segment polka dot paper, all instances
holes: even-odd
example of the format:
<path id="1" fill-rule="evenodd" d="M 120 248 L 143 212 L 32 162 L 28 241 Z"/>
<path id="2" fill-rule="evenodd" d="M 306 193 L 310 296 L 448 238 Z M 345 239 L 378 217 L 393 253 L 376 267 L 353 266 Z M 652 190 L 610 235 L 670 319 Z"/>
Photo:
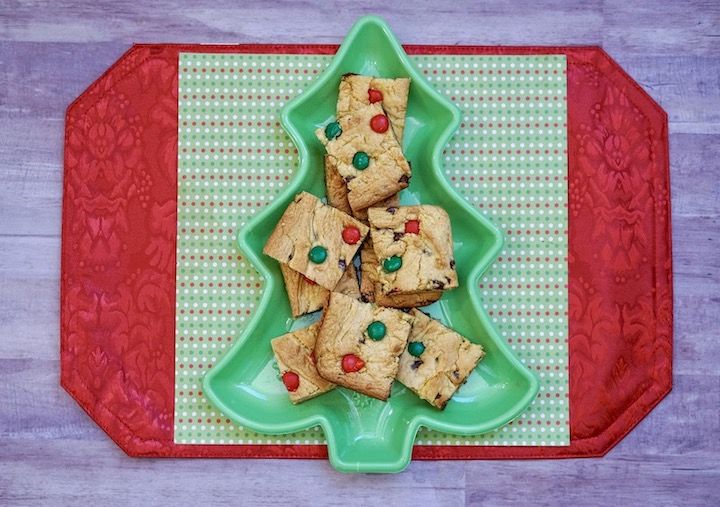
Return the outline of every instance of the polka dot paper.
<path id="1" fill-rule="evenodd" d="M 540 378 L 541 389 L 537 399 L 521 417 L 495 432 L 470 437 L 450 435 L 421 428 L 415 441 L 419 445 L 569 445 L 567 318 L 567 221 L 566 80 L 564 56 L 416 56 L 411 58 L 428 81 L 462 109 L 463 122 L 445 150 L 443 170 L 456 191 L 503 230 L 506 246 L 481 281 L 480 288 L 485 308 L 519 359 Z M 322 72 L 332 58 L 322 55 L 199 54 L 180 54 L 178 92 L 178 196 L 175 421 L 175 443 L 185 444 L 324 444 L 323 432 L 319 427 L 287 435 L 262 435 L 240 427 L 219 413 L 203 396 L 201 378 L 239 338 L 262 294 L 263 281 L 256 270 L 242 258 L 235 242 L 238 231 L 283 190 L 298 166 L 297 152 L 279 123 L 280 109 Z"/>

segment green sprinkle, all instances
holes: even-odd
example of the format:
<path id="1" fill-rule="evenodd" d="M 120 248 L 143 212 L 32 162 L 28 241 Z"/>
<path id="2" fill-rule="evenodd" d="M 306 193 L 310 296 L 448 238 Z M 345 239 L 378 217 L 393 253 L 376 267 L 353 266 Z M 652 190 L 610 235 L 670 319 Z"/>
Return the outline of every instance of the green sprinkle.
<path id="1" fill-rule="evenodd" d="M 311 262 L 317 264 L 321 264 L 326 260 L 327 256 L 327 250 L 323 247 L 318 245 L 312 248 L 309 252 L 308 256 Z"/>
<path id="2" fill-rule="evenodd" d="M 369 325 L 367 329 L 368 335 L 373 341 L 378 341 L 385 337 L 386 333 L 386 326 L 382 322 L 378 321 L 374 321 Z"/>
<path id="3" fill-rule="evenodd" d="M 342 130 L 338 122 L 332 122 L 327 125 L 325 129 L 325 135 L 328 140 L 334 139 L 338 137 L 342 134 Z"/>
<path id="4" fill-rule="evenodd" d="M 402 258 L 398 256 L 393 256 L 388 258 L 383 261 L 383 268 L 385 272 L 389 273 L 394 272 L 400 269 L 402 265 Z"/>
<path id="5" fill-rule="evenodd" d="M 421 342 L 411 342 L 408 346 L 408 351 L 412 356 L 416 357 L 420 357 L 423 353 L 425 351 L 425 347 L 423 343 Z"/>
<path id="6" fill-rule="evenodd" d="M 369 157 L 366 153 L 361 151 L 356 153 L 353 158 L 352 162 L 354 167 L 359 170 L 365 170 L 368 166 L 370 161 Z"/>

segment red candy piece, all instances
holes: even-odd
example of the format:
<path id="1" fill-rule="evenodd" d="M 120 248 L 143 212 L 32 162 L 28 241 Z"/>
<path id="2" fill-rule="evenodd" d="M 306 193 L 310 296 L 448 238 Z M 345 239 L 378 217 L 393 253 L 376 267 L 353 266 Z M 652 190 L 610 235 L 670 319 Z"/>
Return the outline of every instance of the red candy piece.
<path id="1" fill-rule="evenodd" d="M 317 283 L 311 279 L 310 280 L 307 276 L 303 275 L 304 280 L 309 284 L 312 285 L 317 285 Z"/>
<path id="2" fill-rule="evenodd" d="M 372 88 L 371 87 L 368 91 L 368 98 L 370 103 L 374 103 L 383 101 L 383 96 L 382 92 L 376 89 Z"/>
<path id="3" fill-rule="evenodd" d="M 410 220 L 405 223 L 405 233 L 412 234 L 418 234 L 420 229 L 420 225 L 418 220 Z"/>
<path id="4" fill-rule="evenodd" d="M 309 357 L 312 363 L 315 364 L 316 364 L 316 360 L 314 352 L 314 350 L 310 353 Z"/>
<path id="5" fill-rule="evenodd" d="M 372 130 L 378 133 L 383 133 L 387 131 L 389 127 L 389 124 L 387 116 L 381 114 L 373 117 L 370 121 L 370 126 Z"/>
<path id="6" fill-rule="evenodd" d="M 355 355 L 353 354 L 348 354 L 343 357 L 342 362 L 342 369 L 347 373 L 357 372 L 365 366 L 364 361 Z"/>
<path id="7" fill-rule="evenodd" d="M 299 376 L 295 372 L 287 371 L 282 376 L 282 380 L 286 387 L 288 391 L 293 392 L 297 390 L 299 386 L 300 380 Z"/>
<path id="8" fill-rule="evenodd" d="M 347 226 L 342 232 L 342 237 L 345 243 L 352 245 L 356 244 L 360 240 L 361 234 L 358 228 L 353 226 Z"/>

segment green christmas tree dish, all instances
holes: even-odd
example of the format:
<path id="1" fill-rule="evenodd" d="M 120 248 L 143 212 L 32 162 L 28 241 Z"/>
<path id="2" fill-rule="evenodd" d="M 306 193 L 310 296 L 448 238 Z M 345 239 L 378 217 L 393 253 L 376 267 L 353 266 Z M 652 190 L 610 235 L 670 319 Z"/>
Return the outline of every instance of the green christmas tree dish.
<path id="1" fill-rule="evenodd" d="M 284 434 L 320 425 L 327 437 L 329 460 L 336 469 L 349 472 L 399 472 L 409 464 L 414 438 L 420 426 L 455 434 L 476 435 L 495 430 L 520 415 L 536 397 L 540 383 L 512 353 L 482 307 L 478 287 L 480 277 L 498 255 L 504 242 L 500 231 L 453 190 L 441 172 L 442 151 L 460 123 L 460 111 L 432 87 L 413 66 L 384 20 L 370 15 L 357 20 L 327 70 L 300 95 L 284 106 L 281 122 L 299 151 L 300 167 L 281 197 L 271 203 L 239 232 L 238 244 L 243 254 L 259 271 L 265 279 L 264 295 L 239 341 L 203 379 L 204 394 L 230 419 L 253 430 L 269 434 Z M 445 293 L 440 301 L 428 307 L 431 314 L 453 329 L 485 348 L 487 355 L 443 411 L 439 411 L 396 382 L 390 399 L 384 403 L 341 388 L 299 405 L 292 405 L 275 369 L 270 340 L 292 329 L 310 324 L 312 317 L 293 321 L 278 263 L 262 254 L 263 247 L 287 205 L 301 190 L 324 196 L 323 160 L 324 149 L 313 132 L 334 119 L 338 84 L 345 73 L 412 78 L 403 148 L 414 169 L 409 187 L 401 193 L 402 204 L 435 204 L 444 207 L 451 219 L 460 288 Z"/>

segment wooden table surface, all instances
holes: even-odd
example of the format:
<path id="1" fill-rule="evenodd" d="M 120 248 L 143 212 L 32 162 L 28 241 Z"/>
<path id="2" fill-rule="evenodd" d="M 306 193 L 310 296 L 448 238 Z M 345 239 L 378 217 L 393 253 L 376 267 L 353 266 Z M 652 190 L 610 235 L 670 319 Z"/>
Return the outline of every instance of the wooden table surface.
<path id="1" fill-rule="evenodd" d="M 0 5 L 0 369 L 0 505 L 70 505 L 217 504 L 330 505 L 358 503 L 373 505 L 547 504 L 596 505 L 628 504 L 707 505 L 720 503 L 720 349 L 719 288 L 720 254 L 720 3 L 715 0 L 684 2 L 653 0 L 543 0 L 536 2 L 376 2 L 372 0 L 288 2 L 198 0 L 179 7 L 168 2 L 106 1 L 60 1 L 4 0 Z M 240 43 L 340 43 L 355 20 L 368 12 L 383 16 L 404 44 L 513 45 L 601 45 L 669 114 L 675 294 L 674 388 L 671 394 L 603 459 L 413 462 L 401 475 L 340 475 L 324 460 L 225 460 L 133 459 L 126 456 L 59 386 L 59 276 L 64 116 L 67 105 L 135 42 Z"/>

